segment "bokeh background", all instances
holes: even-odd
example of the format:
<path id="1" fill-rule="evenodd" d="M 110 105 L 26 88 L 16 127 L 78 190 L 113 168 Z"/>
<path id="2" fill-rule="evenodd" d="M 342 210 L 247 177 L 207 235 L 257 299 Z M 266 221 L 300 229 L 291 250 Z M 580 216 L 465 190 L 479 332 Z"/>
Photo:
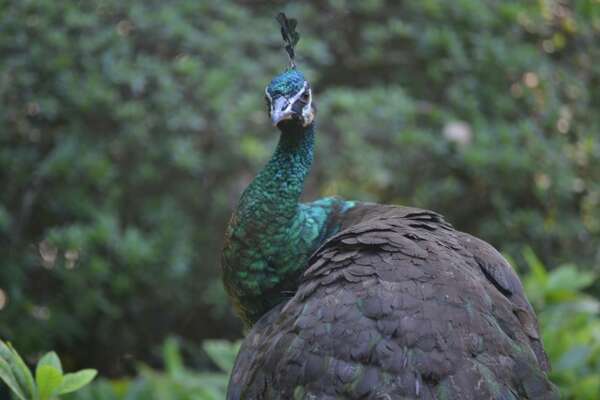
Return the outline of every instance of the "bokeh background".
<path id="1" fill-rule="evenodd" d="M 600 393 L 600 0 L 404 0 L 324 0 L 309 2 L 106 0 L 0 0 L 0 338 L 11 341 L 30 363 L 52 348 L 60 354 L 67 370 L 94 366 L 103 376 L 77 399 L 220 399 L 236 349 L 230 342 L 242 338 L 241 324 L 232 313 L 220 281 L 219 255 L 224 227 L 240 193 L 273 150 L 278 134 L 269 124 L 263 98 L 265 84 L 288 64 L 274 17 L 281 10 L 299 20 L 298 64 L 312 83 L 318 108 L 318 157 L 304 195 L 307 199 L 334 194 L 349 198 L 435 209 L 460 229 L 491 242 L 513 261 L 539 314 L 548 351 L 554 363 L 553 378 L 568 399 L 598 399 Z"/>

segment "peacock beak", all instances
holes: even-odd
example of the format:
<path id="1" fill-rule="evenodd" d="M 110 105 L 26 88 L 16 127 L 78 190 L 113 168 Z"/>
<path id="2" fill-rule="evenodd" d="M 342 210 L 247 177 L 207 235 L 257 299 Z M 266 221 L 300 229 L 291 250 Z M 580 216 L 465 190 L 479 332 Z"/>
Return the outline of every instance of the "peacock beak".
<path id="1" fill-rule="evenodd" d="M 281 121 L 289 119 L 293 119 L 297 114 L 294 109 L 293 104 L 286 98 L 282 96 L 277 98 L 273 102 L 271 112 L 271 117 L 273 125 L 277 126 Z"/>

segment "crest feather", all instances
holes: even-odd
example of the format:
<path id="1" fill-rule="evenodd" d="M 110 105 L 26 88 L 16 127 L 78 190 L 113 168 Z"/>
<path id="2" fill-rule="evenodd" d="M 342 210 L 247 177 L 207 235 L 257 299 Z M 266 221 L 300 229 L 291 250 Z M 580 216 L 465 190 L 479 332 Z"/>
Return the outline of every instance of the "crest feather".
<path id="1" fill-rule="evenodd" d="M 300 36 L 298 32 L 296 32 L 297 20 L 292 18 L 288 19 L 284 13 L 280 12 L 277 16 L 276 19 L 280 25 L 281 29 L 280 30 L 282 37 L 285 43 L 285 49 L 289 57 L 290 61 L 290 66 L 295 69 L 295 53 L 294 49 L 298 42 L 299 42 Z"/>

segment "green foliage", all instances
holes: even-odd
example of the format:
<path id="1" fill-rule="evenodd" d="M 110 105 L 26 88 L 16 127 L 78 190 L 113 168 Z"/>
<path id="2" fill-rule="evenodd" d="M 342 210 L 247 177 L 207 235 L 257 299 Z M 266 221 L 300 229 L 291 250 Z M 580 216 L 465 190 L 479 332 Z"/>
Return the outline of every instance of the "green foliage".
<path id="1" fill-rule="evenodd" d="M 143 365 L 139 367 L 139 375 L 133 380 L 118 380 L 112 381 L 102 380 L 73 396 L 69 397 L 70 400 L 199 400 L 221 400 L 225 398 L 229 374 L 239 349 L 239 343 L 231 343 L 223 341 L 206 341 L 202 346 L 214 364 L 219 367 L 219 372 L 195 372 L 188 369 L 184 366 L 178 344 L 174 339 L 168 339 L 163 346 L 163 359 L 165 366 L 165 372 L 157 372 Z"/>
<path id="2" fill-rule="evenodd" d="M 18 400 L 56 400 L 58 396 L 74 392 L 89 384 L 95 377 L 98 371 L 91 369 L 87 369 L 72 373 L 64 374 L 59 357 L 53 352 L 49 352 L 38 361 L 34 379 L 29 369 L 14 348 L 0 340 L 0 380 L 4 382 Z"/>
<path id="3" fill-rule="evenodd" d="M 524 278 L 524 284 L 530 300 L 537 310 L 545 348 L 552 362 L 553 369 L 551 375 L 553 382 L 560 386 L 564 400 L 596 400 L 600 391 L 600 302 L 583 291 L 598 279 L 597 275 L 581 271 L 571 265 L 565 265 L 549 272 L 530 249 L 524 253 L 531 272 Z"/>
<path id="4" fill-rule="evenodd" d="M 318 107 L 317 164 L 307 188 L 307 198 L 335 194 L 351 198 L 432 208 L 444 214 L 455 226 L 479 236 L 520 260 L 522 245 L 529 244 L 548 266 L 571 261 L 590 270 L 599 263 L 600 233 L 600 21 L 600 3 L 594 0 L 555 1 L 479 0 L 340 1 L 292 2 L 275 7 L 267 1 L 250 7 L 239 1 L 100 0 L 91 2 L 40 0 L 0 1 L 0 285 L 0 337 L 10 338 L 27 358 L 39 348 L 56 348 L 68 366 L 92 365 L 114 375 L 132 371 L 131 359 L 151 360 L 153 350 L 170 332 L 196 341 L 211 337 L 239 337 L 240 325 L 226 309 L 218 264 L 223 229 L 240 192 L 272 150 L 277 133 L 270 127 L 263 102 L 264 86 L 288 64 L 274 16 L 281 10 L 297 19 L 302 38 L 296 50 L 297 64 L 311 82 Z"/>

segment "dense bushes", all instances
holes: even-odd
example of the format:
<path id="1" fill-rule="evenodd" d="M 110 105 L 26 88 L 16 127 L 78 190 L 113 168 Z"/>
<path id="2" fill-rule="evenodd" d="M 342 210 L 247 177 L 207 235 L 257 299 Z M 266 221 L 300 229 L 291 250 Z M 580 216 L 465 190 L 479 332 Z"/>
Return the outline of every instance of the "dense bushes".
<path id="1" fill-rule="evenodd" d="M 600 301 L 590 296 L 584 291 L 594 282 L 598 282 L 598 275 L 579 270 L 572 265 L 563 265 L 549 272 L 531 250 L 527 249 L 524 254 L 531 272 L 523 278 L 528 297 L 537 311 L 545 347 L 552 364 L 551 380 L 561 388 L 562 395 L 565 400 L 595 400 L 600 392 Z"/>
<path id="2" fill-rule="evenodd" d="M 229 372 L 233 367 L 235 357 L 239 349 L 239 344 L 230 343 L 223 341 L 209 341 L 204 343 L 203 348 L 217 367 L 217 371 L 209 372 L 198 372 L 187 369 L 183 363 L 180 349 L 177 341 L 171 338 L 164 343 L 162 353 L 165 368 L 164 372 L 155 371 L 143 365 L 139 367 L 139 375 L 134 379 L 122 379 L 113 381 L 103 380 L 68 398 L 72 400 L 144 400 L 148 399 L 165 400 L 221 400 L 225 398 L 229 376 Z"/>
<path id="3" fill-rule="evenodd" d="M 30 357 L 38 349 L 56 348 L 70 367 L 93 366 L 114 374 L 132 368 L 132 359 L 154 360 L 150 349 L 161 343 L 169 331 L 191 339 L 240 336 L 239 324 L 229 313 L 219 280 L 218 257 L 223 227 L 238 194 L 268 155 L 277 137 L 267 122 L 262 96 L 265 83 L 287 63 L 279 42 L 272 4 L 250 7 L 235 1 L 140 1 L 57 2 L 50 0 L 0 1 L 0 260 L 0 337 L 11 340 Z M 332 0 L 288 5 L 285 10 L 300 20 L 299 64 L 313 83 L 319 108 L 318 162 L 307 189 L 307 198 L 334 193 L 348 197 L 433 208 L 445 214 L 456 226 L 488 240 L 520 261 L 523 244 L 529 244 L 549 266 L 571 260 L 588 269 L 598 266 L 600 254 L 600 90 L 600 4 L 594 0 L 521 2 L 517 1 L 442 0 L 345 2 Z"/>

